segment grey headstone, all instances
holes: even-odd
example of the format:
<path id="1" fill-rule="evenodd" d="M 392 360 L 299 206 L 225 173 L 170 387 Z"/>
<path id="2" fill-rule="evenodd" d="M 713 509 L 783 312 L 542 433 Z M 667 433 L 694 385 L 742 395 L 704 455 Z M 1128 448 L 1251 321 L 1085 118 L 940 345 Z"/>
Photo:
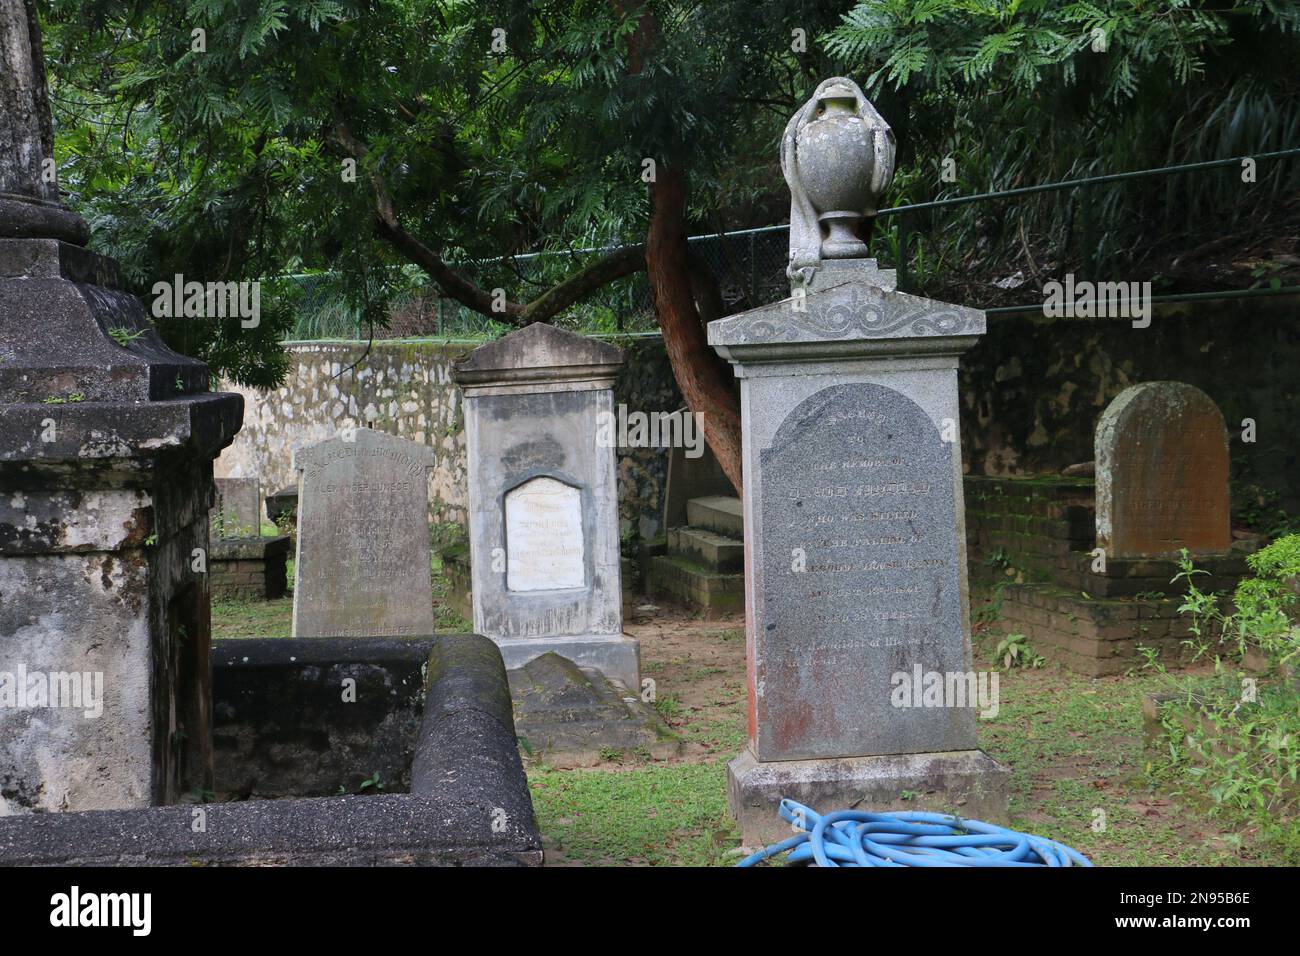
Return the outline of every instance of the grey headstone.
<path id="1" fill-rule="evenodd" d="M 261 536 L 261 524 L 260 483 L 257 478 L 216 478 L 215 482 L 216 494 L 215 504 L 209 515 L 210 536 L 214 539 L 226 539 Z"/>
<path id="2" fill-rule="evenodd" d="M 760 597 L 764 644 L 781 652 L 764 656 L 762 704 L 774 721 L 759 734 L 763 750 L 772 759 L 906 753 L 967 749 L 976 746 L 972 712 L 956 715 L 941 708 L 900 709 L 890 704 L 890 677 L 896 671 L 964 671 L 968 665 L 963 626 L 961 552 L 957 542 L 953 448 L 921 406 L 900 391 L 870 381 L 829 386 L 804 399 L 784 418 L 770 446 L 759 453 L 763 479 L 761 555 L 764 585 Z"/>
<path id="3" fill-rule="evenodd" d="M 349 435 L 333 438 L 295 452 L 295 467 L 300 471 L 298 531 L 293 620 L 294 637 L 419 635 L 433 633 L 430 543 L 427 512 L 427 470 L 434 466 L 434 452 L 430 447 L 364 428 Z"/>
<path id="4" fill-rule="evenodd" d="M 640 683 L 637 644 L 623 634 L 615 449 L 598 443 L 601 415 L 613 415 L 612 385 L 623 358 L 617 347 L 537 323 L 477 349 L 457 366 L 456 379 L 464 392 L 468 456 L 472 593 L 474 630 L 497 641 L 509 669 L 552 650 L 583 667 L 592 667 L 634 689 Z"/>

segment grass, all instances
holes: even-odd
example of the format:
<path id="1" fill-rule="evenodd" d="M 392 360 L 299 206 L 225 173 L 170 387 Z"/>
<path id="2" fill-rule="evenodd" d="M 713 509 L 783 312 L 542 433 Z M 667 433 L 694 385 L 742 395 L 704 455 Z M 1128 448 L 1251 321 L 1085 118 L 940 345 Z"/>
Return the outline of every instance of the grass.
<path id="1" fill-rule="evenodd" d="M 542 768 L 530 773 L 529 780 L 539 825 L 547 840 L 548 862 L 578 862 L 591 865 L 665 865 L 718 866 L 735 862 L 733 851 L 740 839 L 727 811 L 725 761 L 707 763 L 645 766 L 625 770 L 561 771 Z"/>
<path id="2" fill-rule="evenodd" d="M 1012 769 L 1011 826 L 1073 845 L 1100 866 L 1154 866 L 1283 865 L 1290 861 L 1284 846 L 1214 816 L 1203 800 L 1171 789 L 1154 766 L 1154 755 L 1144 748 L 1141 712 L 1142 696 L 1165 687 L 1159 676 L 1143 674 L 1093 679 L 1050 665 L 1043 668 L 1000 672 L 1000 709 L 996 719 L 979 721 L 980 747 Z M 726 761 L 744 746 L 744 699 L 729 682 L 729 694 L 719 694 L 715 685 L 700 699 L 690 685 L 716 676 L 716 667 L 697 667 L 676 648 L 666 659 L 656 644 L 643 635 L 645 670 L 656 677 L 662 701 L 672 701 L 660 709 L 695 755 L 661 763 L 628 753 L 590 770 L 533 769 L 528 778 L 550 861 L 569 864 L 714 866 L 735 864 L 740 838 L 725 807 Z M 736 631 L 710 631 L 700 622 L 701 638 L 728 644 Z M 977 641 L 977 660 L 987 659 L 993 648 L 989 638 Z"/>
<path id="3" fill-rule="evenodd" d="M 268 601 L 260 600 L 213 600 L 212 605 L 212 638 L 274 638 L 291 636 L 293 599 L 291 594 L 283 598 Z M 452 633 L 470 631 L 471 627 L 446 600 L 451 587 L 436 554 L 433 559 L 433 590 L 435 631 Z M 290 558 L 287 569 L 287 576 L 292 585 L 294 578 L 294 561 Z"/>

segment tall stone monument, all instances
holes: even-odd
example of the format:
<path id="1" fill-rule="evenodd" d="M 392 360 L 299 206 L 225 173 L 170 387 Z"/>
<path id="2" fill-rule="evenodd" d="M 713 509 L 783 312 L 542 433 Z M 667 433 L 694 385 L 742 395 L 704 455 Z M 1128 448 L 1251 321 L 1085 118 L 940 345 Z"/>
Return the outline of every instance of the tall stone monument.
<path id="1" fill-rule="evenodd" d="M 1185 548 L 1193 554 L 1223 554 L 1231 549 L 1228 439 L 1224 418 L 1214 401 L 1200 389 L 1182 382 L 1146 382 L 1126 388 L 1110 403 L 1098 422 L 1095 440 L 1097 542 L 1109 558 L 1174 558 Z"/>
<path id="2" fill-rule="evenodd" d="M 633 691 L 639 690 L 639 643 L 623 634 L 615 448 L 600 442 L 602 415 L 613 416 L 613 382 L 623 360 L 619 348 L 542 324 L 534 324 L 479 348 L 458 365 L 455 376 L 464 393 L 468 465 L 473 623 L 475 631 L 497 641 L 508 668 L 517 668 L 551 650 L 583 667 L 594 668 Z"/>
<path id="3" fill-rule="evenodd" d="M 0 814 L 132 807 L 168 803 L 211 782 L 209 630 L 209 586 L 201 559 L 208 544 L 207 514 L 213 498 L 213 459 L 237 432 L 243 415 L 240 396 L 208 393 L 208 367 L 171 351 L 152 328 L 138 300 L 120 289 L 116 263 L 86 249 L 87 224 L 60 202 L 53 173 L 52 133 L 35 3 L 0 0 Z"/>
<path id="4" fill-rule="evenodd" d="M 880 270 L 858 237 L 893 175 L 893 134 L 853 82 L 838 78 L 826 81 L 791 121 L 782 144 L 782 166 L 792 191 L 790 299 L 709 323 L 708 342 L 736 368 L 742 399 L 749 746 L 728 768 L 729 802 L 749 845 L 778 838 L 787 830 L 775 811 L 783 796 L 819 809 L 935 809 L 995 820 L 1006 816 L 1008 772 L 977 748 L 975 701 L 923 694 L 921 686 L 973 690 L 963 517 L 957 359 L 986 330 L 983 312 L 897 292 L 893 270 Z"/>
<path id="5" fill-rule="evenodd" d="M 297 549 L 292 633 L 294 637 L 353 637 L 427 635 L 434 633 L 431 576 L 431 549 L 428 522 L 428 470 L 436 464 L 433 448 L 366 427 L 295 451 L 294 462 L 300 473 Z"/>

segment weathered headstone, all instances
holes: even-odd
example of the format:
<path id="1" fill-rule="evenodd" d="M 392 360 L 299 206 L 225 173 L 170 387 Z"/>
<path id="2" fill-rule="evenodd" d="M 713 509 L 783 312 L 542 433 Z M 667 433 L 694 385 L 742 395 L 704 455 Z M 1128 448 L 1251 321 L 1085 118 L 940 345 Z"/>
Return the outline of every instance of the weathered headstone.
<path id="1" fill-rule="evenodd" d="M 298 525 L 292 634 L 296 637 L 396 636 L 434 633 L 432 600 L 427 471 L 435 464 L 432 448 L 365 428 L 295 451 L 295 468 L 300 472 Z"/>
<path id="2" fill-rule="evenodd" d="M 517 668 L 551 650 L 583 667 L 594 668 L 634 690 L 639 688 L 638 643 L 623 634 L 615 449 L 598 442 L 602 414 L 613 415 L 612 385 L 623 358 L 617 347 L 537 323 L 479 348 L 457 366 L 456 379 L 464 392 L 468 455 L 473 629 L 499 643 L 508 668 Z"/>
<path id="3" fill-rule="evenodd" d="M 216 502 L 209 515 L 209 525 L 212 537 L 218 539 L 257 537 L 261 535 L 261 513 L 260 484 L 257 478 L 216 478 Z"/>
<path id="4" fill-rule="evenodd" d="M 817 249 L 819 204 L 810 200 L 801 165 L 816 166 L 821 187 L 858 192 L 833 196 L 830 216 L 841 226 L 847 210 L 874 210 L 884 164 L 892 167 L 892 135 L 854 83 L 828 80 L 788 128 L 783 166 L 792 189 L 791 298 L 709 324 L 709 340 L 741 378 L 750 748 L 729 765 L 729 800 L 749 845 L 775 838 L 785 826 L 775 812 L 781 797 L 792 797 L 823 811 L 845 807 L 955 810 L 986 818 L 1005 818 L 1007 772 L 977 748 L 974 701 L 932 703 L 921 694 L 934 681 L 975 690 L 969 635 L 957 383 L 958 356 L 986 329 L 983 312 L 897 292 L 893 273 L 862 257 L 843 228 Z M 900 703 L 900 679 L 915 683 L 915 695 Z"/>
<path id="5" fill-rule="evenodd" d="M 209 584 L 201 557 L 208 544 L 207 514 L 212 502 L 212 460 L 240 428 L 242 398 L 208 392 L 208 367 L 169 349 L 150 324 L 140 303 L 120 287 L 116 263 L 83 247 L 89 232 L 83 219 L 62 205 L 53 175 L 53 148 L 36 3 L 0 0 L 0 596 L 0 814 L 137 807 L 175 802 L 185 794 L 211 785 Z"/>
<path id="6" fill-rule="evenodd" d="M 1228 440 L 1224 418 L 1216 404 L 1200 389 L 1181 382 L 1149 382 L 1128 387 L 1111 402 L 1098 422 L 1095 441 L 1097 542 L 1108 558 L 1177 556 L 1184 547 L 1194 554 L 1224 553 L 1231 549 Z"/>

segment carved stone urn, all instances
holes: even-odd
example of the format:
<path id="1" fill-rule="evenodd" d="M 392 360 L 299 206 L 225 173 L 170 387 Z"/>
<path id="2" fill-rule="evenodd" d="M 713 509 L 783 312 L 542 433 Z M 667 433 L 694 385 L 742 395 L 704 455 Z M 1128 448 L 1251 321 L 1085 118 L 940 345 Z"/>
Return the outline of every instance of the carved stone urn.
<path id="1" fill-rule="evenodd" d="M 892 180 L 894 151 L 893 134 L 856 85 L 847 79 L 837 78 L 820 85 L 797 126 L 794 138 L 797 178 L 816 216 L 821 240 L 820 258 L 833 259 L 866 257 L 868 250 L 856 233 L 861 220 L 875 215 L 877 200 Z"/>

